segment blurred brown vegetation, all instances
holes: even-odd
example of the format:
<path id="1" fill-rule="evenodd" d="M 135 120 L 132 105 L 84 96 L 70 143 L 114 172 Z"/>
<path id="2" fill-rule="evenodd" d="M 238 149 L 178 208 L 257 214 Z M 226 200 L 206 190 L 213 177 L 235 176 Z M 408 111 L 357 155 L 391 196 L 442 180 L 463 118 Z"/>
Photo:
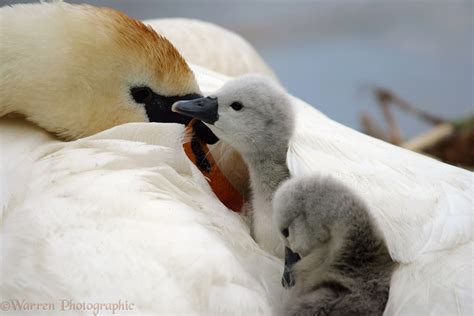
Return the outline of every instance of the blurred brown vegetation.
<path id="1" fill-rule="evenodd" d="M 395 93 L 383 88 L 374 88 L 374 94 L 377 104 L 381 109 L 387 128 L 383 130 L 378 123 L 372 117 L 366 113 L 361 114 L 360 119 L 364 133 L 402 147 L 434 157 L 444 162 L 471 170 L 474 170 L 474 115 L 470 115 L 455 121 L 451 121 L 441 118 L 422 110 L 400 98 Z M 433 126 L 430 130 L 407 140 L 403 139 L 400 129 L 394 116 L 391 109 L 392 107 L 396 107 L 410 115 L 426 122 Z"/>

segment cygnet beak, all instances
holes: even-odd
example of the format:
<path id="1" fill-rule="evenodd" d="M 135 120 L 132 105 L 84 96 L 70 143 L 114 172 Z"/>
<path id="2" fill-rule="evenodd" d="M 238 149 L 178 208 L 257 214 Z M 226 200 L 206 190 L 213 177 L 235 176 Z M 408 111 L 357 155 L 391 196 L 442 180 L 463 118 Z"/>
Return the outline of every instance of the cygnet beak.
<path id="1" fill-rule="evenodd" d="M 296 262 L 297 263 L 301 258 L 298 253 L 294 253 L 290 248 L 286 247 L 285 248 L 285 262 L 284 271 L 282 279 L 282 283 L 283 287 L 288 288 L 294 286 L 295 282 L 295 280 L 292 272 L 292 268 Z"/>
<path id="2" fill-rule="evenodd" d="M 203 122 L 210 124 L 214 124 L 218 119 L 218 103 L 217 98 L 210 97 L 201 98 L 190 100 L 183 100 L 175 102 L 172 106 L 172 111 L 177 113 L 195 118 Z"/>

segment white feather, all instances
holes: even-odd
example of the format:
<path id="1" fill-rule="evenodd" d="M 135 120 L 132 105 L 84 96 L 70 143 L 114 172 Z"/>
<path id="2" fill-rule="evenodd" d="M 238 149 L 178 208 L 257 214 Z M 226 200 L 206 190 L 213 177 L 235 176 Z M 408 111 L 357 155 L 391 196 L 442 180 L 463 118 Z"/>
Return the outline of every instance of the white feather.
<path id="1" fill-rule="evenodd" d="M 237 34 L 212 23 L 193 19 L 175 18 L 157 19 L 144 21 L 145 24 L 149 25 L 159 33 L 168 39 L 178 50 L 188 62 L 230 76 L 236 76 L 248 73 L 258 73 L 269 76 L 276 80 L 276 76 L 252 46 L 243 38 Z"/>
<path id="2" fill-rule="evenodd" d="M 217 314 L 233 312 L 237 314 L 269 314 L 282 292 L 279 282 L 282 269 L 280 262 L 259 249 L 250 236 L 248 227 L 239 215 L 228 210 L 217 200 L 199 171 L 187 160 L 179 141 L 184 128 L 173 124 L 130 124 L 120 126 L 88 138 L 66 143 L 49 140 L 33 147 L 24 155 L 30 157 L 30 164 L 19 161 L 17 168 L 29 167 L 29 175 L 22 183 L 28 193 L 13 192 L 3 211 L 2 232 L 2 300 L 25 298 L 32 302 L 49 302 L 64 298 L 89 302 L 114 302 L 120 298 L 133 302 L 139 313 L 154 313 Z M 16 146 L 14 142 L 6 142 L 3 137 L 9 133 L 9 119 L 1 119 L 2 148 L 9 154 Z M 23 124 L 23 140 L 31 143 L 39 130 Z M 1 174 L 8 181 L 15 178 L 15 174 Z"/>

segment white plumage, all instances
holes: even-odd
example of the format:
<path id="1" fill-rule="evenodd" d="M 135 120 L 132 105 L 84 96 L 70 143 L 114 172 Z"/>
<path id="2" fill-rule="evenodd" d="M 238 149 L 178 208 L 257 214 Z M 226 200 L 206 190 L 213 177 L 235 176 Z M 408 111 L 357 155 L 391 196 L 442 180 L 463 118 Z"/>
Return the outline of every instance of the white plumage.
<path id="1" fill-rule="evenodd" d="M 227 209 L 217 200 L 202 175 L 187 159 L 181 147 L 182 125 L 137 123 L 118 126 L 90 137 L 70 142 L 59 141 L 37 127 L 11 118 L 1 118 L 0 123 L 0 204 L 2 208 L 1 229 L 1 300 L 24 299 L 30 302 L 55 302 L 66 298 L 79 302 L 114 302 L 120 299 L 132 302 L 137 314 L 267 314 L 277 312 L 284 291 L 280 284 L 283 263 L 260 249 L 251 238 L 245 219 Z M 295 97 L 297 125 L 288 156 L 291 172 L 296 175 L 315 172 L 331 174 L 356 190 L 368 204 L 384 233 L 392 256 L 402 263 L 394 275 L 386 315 L 472 315 L 473 207 L 473 174 L 368 137 L 332 121 Z M 201 89 L 205 93 L 219 88 L 227 78 L 194 65 L 194 71 Z"/>
<path id="2" fill-rule="evenodd" d="M 90 137 L 67 143 L 45 138 L 21 155 L 16 150 L 15 157 L 10 157 L 21 144 L 13 140 L 18 128 L 22 128 L 23 141 L 33 143 L 41 131 L 36 128 L 15 122 L 16 126 L 11 129 L 11 122 L 1 120 L 2 158 L 11 162 L 1 174 L 6 183 L 16 183 L 19 189 L 9 193 L 2 219 L 2 300 L 24 298 L 31 302 L 56 302 L 62 298 L 80 302 L 114 302 L 120 299 L 135 303 L 135 309 L 140 315 L 162 313 L 206 314 L 211 313 L 268 314 L 282 290 L 279 285 L 281 266 L 279 261 L 259 249 L 250 236 L 248 228 L 239 215 L 226 209 L 215 197 L 201 174 L 187 159 L 182 149 L 180 139 L 183 127 L 173 124 L 127 124 Z M 29 170 L 20 180 L 14 171 Z"/>
<path id="3" fill-rule="evenodd" d="M 2 119 L 2 179 L 16 190 L 8 190 L 2 221 L 2 297 L 6 299 L 22 296 L 32 300 L 55 300 L 66 296 L 74 300 L 97 301 L 124 299 L 135 303 L 140 313 L 205 313 L 268 314 L 272 308 L 278 308 L 282 289 L 280 283 L 282 263 L 260 250 L 250 237 L 248 227 L 238 214 L 229 211 L 216 199 L 200 173 L 185 157 L 180 145 L 181 126 L 170 124 L 126 124 L 81 140 L 65 143 L 54 140 L 36 128 Z M 394 275 L 386 315 L 451 314 L 468 315 L 472 310 L 472 173 L 436 161 L 365 136 L 330 120 L 298 99 L 294 99 L 297 116 L 297 128 L 289 154 L 290 169 L 297 174 L 312 172 L 329 173 L 351 186 L 367 201 L 382 229 L 393 257 L 403 263 Z M 198 67 L 192 67 L 204 92 L 216 90 L 223 82 L 222 77 Z"/>
<path id="4" fill-rule="evenodd" d="M 248 73 L 260 73 L 269 76 L 276 80 L 276 76 L 252 46 L 243 38 L 237 34 L 214 24 L 198 20 L 179 18 L 171 18 L 167 19 L 157 19 L 144 21 L 145 24 L 149 25 L 159 33 L 168 39 L 179 51 L 188 62 L 230 76 L 236 76 Z"/>

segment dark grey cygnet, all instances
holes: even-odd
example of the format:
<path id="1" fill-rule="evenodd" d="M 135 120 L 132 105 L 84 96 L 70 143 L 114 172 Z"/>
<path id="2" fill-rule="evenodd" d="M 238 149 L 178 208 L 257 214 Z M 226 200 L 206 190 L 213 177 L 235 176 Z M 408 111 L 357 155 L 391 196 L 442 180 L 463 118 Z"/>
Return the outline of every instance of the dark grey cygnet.
<path id="1" fill-rule="evenodd" d="M 382 315 L 388 298 L 391 276 L 396 266 L 391 258 L 384 239 L 362 200 L 341 182 L 329 177 L 315 175 L 290 179 L 282 184 L 275 194 L 273 202 L 274 220 L 287 246 L 301 257 L 290 271 L 294 280 L 294 286 L 288 290 L 288 296 L 285 303 L 285 315 Z"/>

